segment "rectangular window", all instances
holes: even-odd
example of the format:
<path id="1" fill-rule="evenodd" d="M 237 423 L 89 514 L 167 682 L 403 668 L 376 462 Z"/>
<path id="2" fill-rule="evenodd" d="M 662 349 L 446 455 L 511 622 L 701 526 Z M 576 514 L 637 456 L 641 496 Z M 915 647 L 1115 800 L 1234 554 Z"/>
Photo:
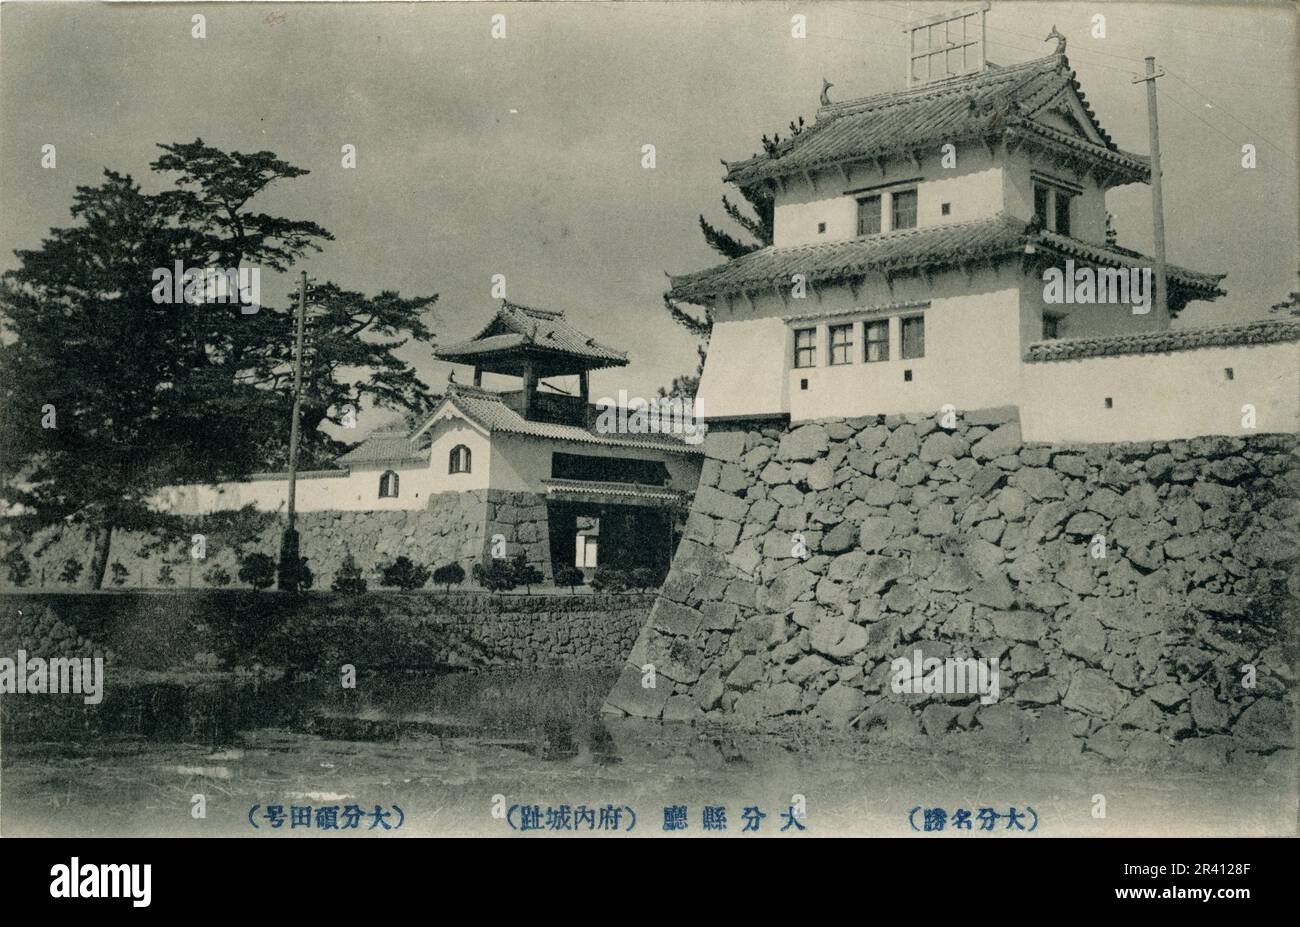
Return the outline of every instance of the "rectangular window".
<path id="1" fill-rule="evenodd" d="M 887 319 L 865 323 L 865 362 L 889 361 L 889 324 Z"/>
<path id="2" fill-rule="evenodd" d="M 916 228 L 917 222 L 917 189 L 898 191 L 892 194 L 891 229 L 896 230 Z"/>
<path id="3" fill-rule="evenodd" d="M 794 365 L 798 368 L 815 366 L 816 342 L 816 329 L 796 329 L 795 334 Z"/>
<path id="4" fill-rule="evenodd" d="M 830 365 L 852 364 L 853 324 L 831 325 L 829 329 L 830 343 Z"/>
<path id="5" fill-rule="evenodd" d="M 925 355 L 924 320 L 923 316 L 906 317 L 901 320 L 901 336 L 902 344 L 901 355 L 903 359 L 921 358 Z"/>
<path id="6" fill-rule="evenodd" d="M 859 237 L 881 233 L 881 199 L 879 195 L 862 198 L 858 202 L 858 216 L 857 233 Z"/>
<path id="7" fill-rule="evenodd" d="M 1035 183 L 1033 187 L 1034 201 L 1034 216 L 1039 226 L 1045 229 L 1049 228 L 1049 218 L 1048 214 L 1049 204 L 1049 190 L 1042 184 Z"/>
<path id="8" fill-rule="evenodd" d="M 1055 231 L 1066 236 L 1071 235 L 1070 209 L 1072 197 L 1070 193 L 1058 190 L 1055 194 Z"/>
<path id="9" fill-rule="evenodd" d="M 1044 314 L 1042 318 L 1042 338 L 1045 340 L 1055 339 L 1059 338 L 1060 317 L 1055 315 Z"/>

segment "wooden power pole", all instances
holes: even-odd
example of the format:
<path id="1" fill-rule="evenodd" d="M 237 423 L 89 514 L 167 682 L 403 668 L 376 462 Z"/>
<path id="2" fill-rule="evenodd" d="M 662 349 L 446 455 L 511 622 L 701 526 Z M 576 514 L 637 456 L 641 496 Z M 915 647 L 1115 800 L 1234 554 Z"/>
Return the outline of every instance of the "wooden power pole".
<path id="1" fill-rule="evenodd" d="M 296 529 L 296 479 L 300 427 L 299 423 L 301 404 L 307 276 L 303 270 L 300 280 L 300 288 L 295 328 L 294 376 L 292 416 L 289 455 L 287 508 L 287 526 L 283 534 L 278 576 L 278 586 L 281 591 L 297 592 L 299 583 L 299 538 Z"/>
<path id="2" fill-rule="evenodd" d="M 1161 168 L 1156 90 L 1155 82 L 1164 72 L 1157 73 L 1154 56 L 1147 56 L 1145 60 L 1146 68 L 1145 76 L 1133 79 L 1133 83 L 1146 82 L 1148 112 L 1155 262 L 1155 309 L 1162 319 L 1168 320 L 1167 280 Z"/>

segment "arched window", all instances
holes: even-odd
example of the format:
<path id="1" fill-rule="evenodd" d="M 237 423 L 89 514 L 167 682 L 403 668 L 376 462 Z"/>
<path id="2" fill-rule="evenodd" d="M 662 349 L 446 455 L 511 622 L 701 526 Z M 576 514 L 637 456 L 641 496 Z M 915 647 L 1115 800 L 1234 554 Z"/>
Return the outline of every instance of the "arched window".
<path id="1" fill-rule="evenodd" d="M 448 472 L 452 474 L 459 473 L 467 473 L 471 471 L 471 453 L 469 448 L 464 445 L 457 445 L 450 451 L 449 458 L 449 468 Z"/>
<path id="2" fill-rule="evenodd" d="M 379 498 L 396 498 L 399 494 L 399 477 L 397 473 L 391 470 L 384 472 L 381 476 L 379 486 Z"/>

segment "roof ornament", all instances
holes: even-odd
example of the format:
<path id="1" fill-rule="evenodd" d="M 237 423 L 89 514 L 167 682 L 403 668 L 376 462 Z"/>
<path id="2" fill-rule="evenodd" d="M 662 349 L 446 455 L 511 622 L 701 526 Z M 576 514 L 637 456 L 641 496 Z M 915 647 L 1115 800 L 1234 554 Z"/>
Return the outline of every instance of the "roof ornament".
<path id="1" fill-rule="evenodd" d="M 829 89 L 836 85 L 828 81 L 823 76 L 823 85 L 820 96 L 820 106 L 828 106 L 832 105 L 829 96 Z"/>
<path id="2" fill-rule="evenodd" d="M 455 375 L 455 371 L 454 369 L 449 372 L 448 377 L 448 385 L 456 385 Z"/>
<path id="3" fill-rule="evenodd" d="M 1054 24 L 1050 33 L 1045 37 L 1044 42 L 1056 38 L 1057 44 L 1054 54 L 1059 55 L 1064 55 L 1066 50 L 1066 45 L 1067 41 L 1065 36 L 1059 32 L 1057 28 Z"/>

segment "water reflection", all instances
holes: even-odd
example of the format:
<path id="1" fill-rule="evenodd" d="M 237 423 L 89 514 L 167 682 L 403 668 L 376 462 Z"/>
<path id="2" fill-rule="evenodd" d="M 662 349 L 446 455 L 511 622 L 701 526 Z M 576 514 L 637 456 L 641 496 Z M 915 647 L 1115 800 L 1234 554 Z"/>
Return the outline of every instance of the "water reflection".
<path id="1" fill-rule="evenodd" d="M 596 761 L 613 753 L 613 741 L 599 718 L 600 703 L 614 681 L 612 673 L 592 670 L 522 669 L 471 672 L 447 670 L 427 672 L 359 675 L 355 688 L 344 688 L 338 676 L 280 676 L 210 673 L 181 678 L 140 678 L 107 686 L 103 703 L 89 707 L 73 696 L 6 696 L 0 699 L 0 732 L 7 746 L 83 743 L 89 739 L 141 738 L 151 742 L 194 744 L 215 747 L 237 743 L 242 732 L 271 728 L 336 740 L 391 741 L 414 736 L 471 737 L 507 743 L 549 759 L 591 754 Z"/>

